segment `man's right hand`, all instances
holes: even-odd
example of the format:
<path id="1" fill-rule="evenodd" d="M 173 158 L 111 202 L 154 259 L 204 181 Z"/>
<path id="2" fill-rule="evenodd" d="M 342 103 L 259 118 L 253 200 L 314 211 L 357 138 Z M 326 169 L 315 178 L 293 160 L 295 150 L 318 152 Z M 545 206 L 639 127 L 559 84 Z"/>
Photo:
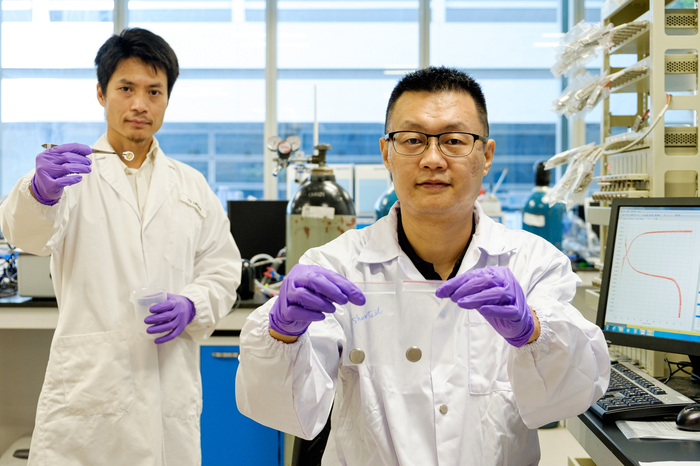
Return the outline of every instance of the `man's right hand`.
<path id="1" fill-rule="evenodd" d="M 364 295 L 360 289 L 346 278 L 336 273 L 318 266 L 296 264 L 284 279 L 277 299 L 274 303 L 269 315 L 269 322 L 270 330 L 288 337 L 297 337 L 305 333 L 311 322 L 325 320 L 325 313 L 335 312 L 334 303 L 345 305 L 348 301 L 356 305 L 363 305 L 366 300 Z"/>
<path id="2" fill-rule="evenodd" d="M 86 156 L 92 153 L 92 149 L 86 145 L 73 143 L 56 146 L 37 155 L 36 160 L 36 171 L 31 183 L 32 192 L 37 200 L 43 205 L 53 205 L 57 203 L 61 196 L 65 187 L 78 183 L 82 180 L 82 176 L 67 176 L 83 173 L 91 173 L 90 166 L 92 162 Z"/>

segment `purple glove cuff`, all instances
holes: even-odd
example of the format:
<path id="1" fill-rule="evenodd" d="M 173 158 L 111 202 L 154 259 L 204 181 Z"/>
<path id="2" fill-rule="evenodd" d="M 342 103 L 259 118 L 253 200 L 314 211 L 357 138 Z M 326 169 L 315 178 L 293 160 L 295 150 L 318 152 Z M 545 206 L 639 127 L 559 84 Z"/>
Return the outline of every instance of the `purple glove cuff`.
<path id="1" fill-rule="evenodd" d="M 185 297 L 186 300 L 189 306 L 190 312 L 190 316 L 188 320 L 188 324 L 192 322 L 196 314 L 196 312 L 194 304 L 189 298 Z"/>
<path id="2" fill-rule="evenodd" d="M 283 320 L 280 312 L 279 311 L 279 305 L 280 298 L 278 298 L 273 305 L 269 315 L 269 328 L 283 335 L 296 337 L 300 336 L 306 332 L 311 322 L 288 322 Z M 291 330 L 291 327 L 296 327 L 296 330 Z"/>
<path id="3" fill-rule="evenodd" d="M 534 331 L 535 327 L 534 319 L 531 310 L 524 315 L 523 330 L 519 335 L 504 339 L 511 345 L 519 348 L 527 344 L 531 336 Z"/>
<path id="4" fill-rule="evenodd" d="M 31 185 L 34 195 L 39 202 L 44 205 L 51 206 L 55 205 L 59 199 L 48 199 L 42 196 L 39 189 L 36 184 L 35 179 L 36 181 L 36 173 L 31 180 Z"/>
<path id="5" fill-rule="evenodd" d="M 475 269 L 464 273 L 447 281 L 436 290 L 436 295 L 440 298 L 448 298 L 455 302 L 464 309 L 476 309 L 509 344 L 516 347 L 521 347 L 527 344 L 535 329 L 535 324 L 532 312 L 527 303 L 524 292 L 511 270 L 502 266 L 490 266 L 479 269 Z"/>

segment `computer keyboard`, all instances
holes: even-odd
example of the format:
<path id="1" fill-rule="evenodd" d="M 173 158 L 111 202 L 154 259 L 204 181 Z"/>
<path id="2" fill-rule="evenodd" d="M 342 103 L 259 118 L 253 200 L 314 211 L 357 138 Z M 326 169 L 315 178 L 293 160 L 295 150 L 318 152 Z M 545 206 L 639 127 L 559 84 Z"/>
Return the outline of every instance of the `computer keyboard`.
<path id="1" fill-rule="evenodd" d="M 677 414 L 685 406 L 695 402 L 645 373 L 635 366 L 626 362 L 611 362 L 611 380 L 606 394 L 592 406 L 591 410 L 605 421 L 660 417 Z"/>

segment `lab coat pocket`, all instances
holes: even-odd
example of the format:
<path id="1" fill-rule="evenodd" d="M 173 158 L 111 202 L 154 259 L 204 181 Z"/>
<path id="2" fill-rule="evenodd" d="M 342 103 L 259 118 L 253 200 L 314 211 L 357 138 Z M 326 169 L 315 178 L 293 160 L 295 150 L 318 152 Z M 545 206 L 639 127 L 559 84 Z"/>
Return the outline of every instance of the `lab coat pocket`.
<path id="1" fill-rule="evenodd" d="M 94 415 L 117 414 L 128 412 L 135 400 L 129 349 L 126 337 L 123 332 L 112 331 L 107 332 L 60 337 L 56 340 L 61 368 L 66 410 L 75 415 Z"/>
<path id="2" fill-rule="evenodd" d="M 499 390 L 512 390 L 507 373 L 507 352 L 506 344 L 503 339 L 477 310 L 471 308 L 468 312 L 469 324 L 468 322 L 469 345 L 468 355 L 469 359 L 469 387 L 471 395 L 484 395 Z"/>
<path id="3" fill-rule="evenodd" d="M 188 274 L 191 274 L 194 266 L 194 259 L 200 234 L 202 229 L 202 224 L 208 213 L 206 209 L 202 207 L 202 203 L 196 197 L 181 193 L 173 208 L 172 221 L 170 236 L 165 258 L 172 267 Z"/>

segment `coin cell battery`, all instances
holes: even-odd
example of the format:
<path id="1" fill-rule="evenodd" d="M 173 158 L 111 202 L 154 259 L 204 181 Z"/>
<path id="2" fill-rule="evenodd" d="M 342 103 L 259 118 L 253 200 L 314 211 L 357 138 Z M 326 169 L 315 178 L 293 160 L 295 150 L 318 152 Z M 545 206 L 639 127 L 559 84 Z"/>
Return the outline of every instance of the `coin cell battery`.
<path id="1" fill-rule="evenodd" d="M 420 360 L 422 356 L 422 352 L 419 347 L 413 346 L 406 351 L 406 357 L 408 361 L 412 362 L 416 362 Z"/>
<path id="2" fill-rule="evenodd" d="M 364 361 L 365 357 L 364 351 L 358 348 L 357 348 L 355 349 L 354 349 L 350 352 L 349 357 L 350 361 L 354 364 L 360 364 Z"/>

